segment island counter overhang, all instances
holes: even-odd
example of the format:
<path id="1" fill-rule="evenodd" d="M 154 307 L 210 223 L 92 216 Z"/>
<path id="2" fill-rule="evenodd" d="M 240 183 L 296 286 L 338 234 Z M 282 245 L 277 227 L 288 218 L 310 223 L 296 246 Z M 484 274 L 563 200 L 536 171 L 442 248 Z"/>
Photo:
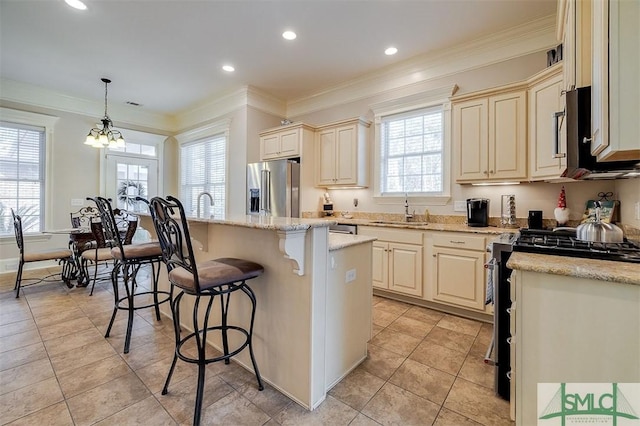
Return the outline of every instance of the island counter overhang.
<path id="1" fill-rule="evenodd" d="M 366 358 L 368 342 L 371 336 L 371 302 L 372 238 L 362 236 L 336 237 L 328 232 L 330 221 L 314 219 L 282 218 L 266 216 L 240 216 L 224 219 L 188 219 L 197 262 L 223 257 L 237 257 L 260 263 L 265 270 L 263 275 L 247 282 L 256 295 L 257 305 L 253 344 L 258 367 L 264 380 L 307 409 L 315 409 L 325 398 L 328 390 Z M 248 327 L 251 305 L 241 297 L 232 298 L 228 322 Z M 251 361 L 246 350 L 233 359 L 251 371 Z M 150 216 L 141 215 L 141 226 L 155 236 Z M 189 309 L 182 308 L 181 318 L 190 319 L 194 298 L 188 298 Z M 165 289 L 169 286 L 164 265 L 160 275 L 160 287 Z M 223 346 L 216 336 L 209 342 L 218 349 Z M 211 314 L 212 321 L 219 317 L 218 306 Z M 356 278 L 346 283 L 346 270 Z M 170 317 L 170 311 L 165 307 L 163 313 Z M 181 321 L 185 327 L 190 321 Z M 231 338 L 231 346 L 237 343 Z"/>

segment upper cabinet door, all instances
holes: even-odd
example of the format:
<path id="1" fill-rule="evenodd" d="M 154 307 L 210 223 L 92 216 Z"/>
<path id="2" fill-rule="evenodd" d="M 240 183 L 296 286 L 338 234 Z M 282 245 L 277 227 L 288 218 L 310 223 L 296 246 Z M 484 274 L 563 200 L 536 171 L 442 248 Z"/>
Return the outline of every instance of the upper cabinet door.
<path id="1" fill-rule="evenodd" d="M 592 111 L 592 133 L 591 152 L 597 155 L 599 161 L 636 160 L 640 159 L 640 143 L 638 137 L 640 133 L 640 121 L 637 116 L 640 109 L 640 27 L 640 2 L 625 0 L 599 0 L 594 2 L 592 13 L 593 25 Z"/>
<path id="2" fill-rule="evenodd" d="M 303 145 L 313 139 L 313 133 L 315 129 L 302 123 L 295 123 L 285 126 L 266 130 L 260 133 L 260 148 L 261 160 L 267 160 L 293 158 L 302 156 Z"/>
<path id="3" fill-rule="evenodd" d="M 318 185 L 331 185 L 335 184 L 336 166 L 335 167 L 336 147 L 336 134 L 334 129 L 329 129 L 325 130 L 322 130 L 317 133 L 318 156 L 317 161 L 317 181 Z"/>
<path id="4" fill-rule="evenodd" d="M 371 124 L 359 118 L 356 118 L 322 126 L 316 132 L 316 186 L 323 187 L 338 187 L 343 186 L 366 187 L 368 183 L 368 169 L 367 130 Z"/>
<path id="5" fill-rule="evenodd" d="M 357 128 L 355 124 L 344 126 L 336 129 L 336 182 L 340 184 L 352 184 L 357 181 L 357 174 L 358 170 L 357 159 Z"/>
<path id="6" fill-rule="evenodd" d="M 458 180 L 482 180 L 488 178 L 488 102 L 487 98 L 479 98 L 453 105 L 453 138 L 457 153 L 456 157 L 458 174 L 457 175 Z"/>
<path id="7" fill-rule="evenodd" d="M 490 179 L 526 179 L 527 175 L 526 133 L 527 129 L 526 90 L 501 94 L 489 98 L 489 156 L 488 169 Z"/>
<path id="8" fill-rule="evenodd" d="M 563 80 L 562 69 L 559 64 L 552 73 L 543 76 L 531 86 L 528 92 L 529 116 L 528 128 L 529 132 L 528 144 L 529 148 L 529 176 L 531 180 L 538 180 L 554 178 L 558 178 L 566 168 L 566 158 L 556 156 L 556 142 L 560 153 L 566 153 L 566 135 L 565 126 L 561 127 L 557 133 L 555 132 L 554 119 L 555 113 L 564 111 Z"/>
<path id="9" fill-rule="evenodd" d="M 485 181 L 523 180 L 527 178 L 527 141 L 526 137 L 527 127 L 526 90 L 487 91 L 485 95 L 453 103 L 453 139 L 455 148 L 457 165 L 457 182 L 461 183 Z"/>

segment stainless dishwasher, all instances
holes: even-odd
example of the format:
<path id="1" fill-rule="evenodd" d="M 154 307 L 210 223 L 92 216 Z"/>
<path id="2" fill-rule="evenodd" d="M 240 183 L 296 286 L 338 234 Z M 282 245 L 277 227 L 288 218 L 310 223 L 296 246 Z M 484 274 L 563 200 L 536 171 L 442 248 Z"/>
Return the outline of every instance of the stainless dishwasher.
<path id="1" fill-rule="evenodd" d="M 357 225 L 351 224 L 343 224 L 337 223 L 339 224 L 330 225 L 329 228 L 329 232 L 332 233 L 350 234 L 355 235 L 357 234 Z"/>

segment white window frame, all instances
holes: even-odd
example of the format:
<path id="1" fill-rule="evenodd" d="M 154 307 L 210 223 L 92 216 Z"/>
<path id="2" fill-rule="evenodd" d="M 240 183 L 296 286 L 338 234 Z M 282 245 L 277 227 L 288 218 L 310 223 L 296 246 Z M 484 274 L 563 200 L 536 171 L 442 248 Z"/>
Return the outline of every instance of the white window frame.
<path id="1" fill-rule="evenodd" d="M 46 229 L 51 228 L 52 220 L 52 211 L 51 202 L 53 191 L 52 185 L 51 148 L 54 135 L 54 129 L 56 122 L 60 119 L 58 117 L 0 107 L 0 120 L 6 122 L 44 128 L 45 143 L 43 159 L 42 157 L 44 172 L 44 195 L 42 201 L 41 229 Z M 25 238 L 31 241 L 46 240 L 51 238 L 40 233 L 25 234 Z M 12 240 L 15 244 L 15 236 L 13 234 L 1 236 L 2 243 L 6 243 Z"/>
<path id="2" fill-rule="evenodd" d="M 442 106 L 443 118 L 442 130 L 443 134 L 442 164 L 443 170 L 443 185 L 442 192 L 436 195 L 409 193 L 408 195 L 412 202 L 424 205 L 446 205 L 451 198 L 451 103 L 449 98 L 458 87 L 453 85 L 418 93 L 404 97 L 382 102 L 371 106 L 374 116 L 374 132 L 375 136 L 374 149 L 374 168 L 373 172 L 374 184 L 374 192 L 373 199 L 376 204 L 385 205 L 396 205 L 404 201 L 406 194 L 382 194 L 381 185 L 382 138 L 381 125 L 384 117 L 438 106 Z"/>
<path id="3" fill-rule="evenodd" d="M 183 146 L 206 138 L 218 135 L 223 134 L 225 138 L 225 186 L 224 188 L 226 201 L 224 215 L 228 217 L 229 209 L 229 148 L 231 119 L 223 119 L 207 125 L 179 134 L 175 136 L 179 146 L 178 165 L 178 186 L 180 193 L 177 197 L 182 201 L 183 198 L 181 177 L 182 175 L 182 158 L 181 154 Z M 188 215 L 192 212 L 184 212 Z"/>

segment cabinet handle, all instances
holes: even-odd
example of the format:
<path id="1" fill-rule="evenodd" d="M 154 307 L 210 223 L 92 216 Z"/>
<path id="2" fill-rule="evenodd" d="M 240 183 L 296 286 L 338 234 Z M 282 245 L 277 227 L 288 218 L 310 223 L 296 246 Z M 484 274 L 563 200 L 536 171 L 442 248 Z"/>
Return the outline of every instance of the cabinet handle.
<path id="1" fill-rule="evenodd" d="M 510 316 L 512 313 L 512 308 L 507 308 L 506 311 Z"/>
<path id="2" fill-rule="evenodd" d="M 583 141 L 581 141 L 585 144 L 591 143 L 593 141 L 593 137 L 589 138 L 585 137 L 583 137 Z"/>
<path id="3" fill-rule="evenodd" d="M 560 135 L 559 133 L 562 126 L 559 122 L 560 117 L 564 117 L 565 113 L 564 111 L 560 112 L 553 113 L 553 127 L 555 144 L 554 145 L 554 151 L 552 154 L 552 158 L 565 158 L 567 153 L 560 153 Z"/>
<path id="4" fill-rule="evenodd" d="M 484 169 L 483 174 L 487 174 L 488 176 L 488 172 L 489 171 L 485 170 Z"/>
<path id="5" fill-rule="evenodd" d="M 465 241 L 461 241 L 451 240 L 449 242 L 453 244 L 465 244 Z"/>
<path id="6" fill-rule="evenodd" d="M 492 170 L 489 171 L 490 174 L 494 174 L 494 171 Z"/>
<path id="7" fill-rule="evenodd" d="M 435 258 L 438 256 L 435 254 L 431 255 Z"/>
<path id="8" fill-rule="evenodd" d="M 512 374 L 511 369 L 510 371 L 506 373 L 507 378 L 510 380 L 511 380 Z"/>
<path id="9" fill-rule="evenodd" d="M 510 337 L 506 339 L 506 342 L 510 345 L 512 345 L 512 337 Z"/>

